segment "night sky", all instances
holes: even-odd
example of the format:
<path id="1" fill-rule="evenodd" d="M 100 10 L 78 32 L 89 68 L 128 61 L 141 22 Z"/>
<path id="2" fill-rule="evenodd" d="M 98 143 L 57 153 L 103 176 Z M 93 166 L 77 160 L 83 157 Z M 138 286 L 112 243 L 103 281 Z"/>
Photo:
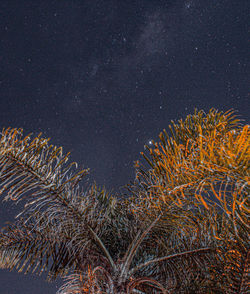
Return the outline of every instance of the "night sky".
<path id="1" fill-rule="evenodd" d="M 58 146 L 63 146 L 65 152 L 72 151 L 71 158 L 81 166 L 90 168 L 89 184 L 94 180 L 99 184 L 118 192 L 120 187 L 125 185 L 134 178 L 133 162 L 140 158 L 140 152 L 152 139 L 156 140 L 160 131 L 168 126 L 171 120 L 178 119 L 194 112 L 195 107 L 207 111 L 212 107 L 225 111 L 231 108 L 237 109 L 244 119 L 249 122 L 249 32 L 250 0 L 139 0 L 135 1 L 123 0 L 24 0 L 0 0 L 0 129 L 7 127 L 23 128 L 25 134 L 42 132 L 45 137 L 51 137 L 51 143 Z M 7 294 L 55 293 L 60 283 L 48 284 L 41 278 L 1 270 L 0 274 L 1 288 L 0 293 Z M 7 209 L 11 203 L 1 205 L 0 216 L 1 224 L 10 219 L 17 209 Z"/>

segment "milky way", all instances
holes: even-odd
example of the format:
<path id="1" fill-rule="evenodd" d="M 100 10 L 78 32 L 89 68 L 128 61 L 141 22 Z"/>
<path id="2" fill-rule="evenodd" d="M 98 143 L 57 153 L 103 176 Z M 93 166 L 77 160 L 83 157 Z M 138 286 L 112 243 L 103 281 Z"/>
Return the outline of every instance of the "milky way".
<path id="1" fill-rule="evenodd" d="M 1 112 L 0 123 L 1 127 L 11 127 L 24 128 L 25 134 L 43 132 L 44 136 L 51 137 L 51 143 L 64 148 L 65 152 L 72 151 L 72 159 L 90 170 L 89 183 L 95 179 L 99 185 L 104 185 L 109 189 L 119 192 L 119 188 L 134 179 L 133 162 L 140 158 L 140 151 L 144 151 L 144 145 L 157 141 L 159 132 L 172 121 L 193 112 L 195 107 L 208 111 L 212 106 L 221 110 L 237 109 L 244 119 L 249 120 L 249 73 L 247 69 L 249 57 L 248 36 L 250 2 L 246 0 L 185 0 L 126 1 L 104 0 L 91 0 L 87 1 L 73 0 L 36 1 L 2 0 L 0 4 L 1 53 L 0 60 L 0 85 L 1 91 L 0 106 Z M 1 271 L 1 283 L 8 293 L 55 293 L 55 284 L 48 285 L 40 279 L 35 279 Z M 15 208 L 7 212 L 5 203 L 1 213 L 1 222 L 6 221 L 10 215 L 15 214 Z"/>

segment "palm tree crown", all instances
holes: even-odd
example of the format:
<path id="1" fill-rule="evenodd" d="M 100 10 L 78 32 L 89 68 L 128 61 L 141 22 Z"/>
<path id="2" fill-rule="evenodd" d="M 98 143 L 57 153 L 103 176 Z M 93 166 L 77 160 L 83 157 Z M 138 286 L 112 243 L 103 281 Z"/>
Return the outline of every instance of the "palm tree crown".
<path id="1" fill-rule="evenodd" d="M 68 164 L 69 154 L 63 155 L 62 149 L 49 144 L 49 139 L 43 138 L 41 134 L 32 139 L 30 134 L 24 137 L 21 129 L 3 129 L 0 141 L 0 190 L 4 200 L 23 203 L 23 209 L 18 215 L 16 221 L 3 228 L 0 233 L 0 267 L 26 272 L 47 273 L 49 279 L 55 279 L 59 276 L 65 277 L 66 282 L 58 292 L 59 294 L 82 293 L 142 293 L 249 293 L 249 197 L 249 126 L 241 124 L 233 111 L 222 113 L 212 108 L 207 115 L 204 111 L 196 111 L 185 119 L 171 124 L 169 133 L 165 130 L 159 135 L 159 142 L 154 142 L 143 155 L 145 161 L 135 163 L 136 173 L 135 181 L 128 185 L 129 196 L 125 197 L 112 195 L 95 184 L 85 187 L 80 183 L 89 170 L 77 170 L 75 163 Z"/>

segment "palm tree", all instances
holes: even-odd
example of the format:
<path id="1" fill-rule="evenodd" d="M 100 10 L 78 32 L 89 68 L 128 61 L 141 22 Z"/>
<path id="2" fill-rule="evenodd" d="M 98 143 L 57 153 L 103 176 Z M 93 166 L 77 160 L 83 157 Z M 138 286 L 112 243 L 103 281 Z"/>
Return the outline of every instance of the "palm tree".
<path id="1" fill-rule="evenodd" d="M 151 169 L 144 169 L 140 162 L 136 163 L 136 181 L 128 186 L 131 194 L 128 198 L 111 195 L 104 189 L 98 188 L 96 184 L 85 188 L 79 183 L 89 170 L 72 171 L 74 164 L 67 165 L 69 154 L 63 156 L 62 149 L 48 144 L 50 140 L 42 138 L 41 134 L 31 141 L 31 135 L 22 136 L 22 129 L 3 129 L 0 141 L 0 186 L 4 199 L 24 203 L 24 208 L 18 216 L 16 222 L 5 227 L 0 234 L 0 267 L 26 272 L 47 273 L 49 279 L 54 279 L 60 276 L 66 277 L 66 282 L 58 293 L 230 293 L 246 293 L 249 287 L 247 277 L 249 269 L 249 227 L 248 222 L 249 204 L 247 196 L 249 189 L 249 126 L 242 126 L 232 112 L 221 113 L 213 109 L 207 114 L 201 111 L 187 117 L 185 121 L 181 120 L 170 128 L 171 138 L 165 130 L 160 136 L 160 142 L 154 144 L 148 155 L 143 154 Z"/>

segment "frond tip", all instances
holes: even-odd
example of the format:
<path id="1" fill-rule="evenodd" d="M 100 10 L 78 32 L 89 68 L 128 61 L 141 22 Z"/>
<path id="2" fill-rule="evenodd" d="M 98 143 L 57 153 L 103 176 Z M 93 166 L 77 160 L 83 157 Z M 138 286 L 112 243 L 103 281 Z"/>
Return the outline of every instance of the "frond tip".
<path id="1" fill-rule="evenodd" d="M 69 188 L 75 187 L 81 179 L 89 171 L 86 169 L 70 174 L 71 169 L 77 163 L 66 164 L 69 158 L 69 154 L 63 155 L 62 147 L 57 147 L 49 144 L 49 139 L 42 138 L 40 134 L 32 140 L 30 135 L 23 137 L 23 129 L 8 129 L 2 131 L 2 136 L 0 140 L 0 193 L 8 192 L 4 199 L 5 200 L 19 201 L 29 196 L 26 208 L 35 202 L 39 202 L 39 199 L 52 198 L 58 197 L 67 202 Z"/>

